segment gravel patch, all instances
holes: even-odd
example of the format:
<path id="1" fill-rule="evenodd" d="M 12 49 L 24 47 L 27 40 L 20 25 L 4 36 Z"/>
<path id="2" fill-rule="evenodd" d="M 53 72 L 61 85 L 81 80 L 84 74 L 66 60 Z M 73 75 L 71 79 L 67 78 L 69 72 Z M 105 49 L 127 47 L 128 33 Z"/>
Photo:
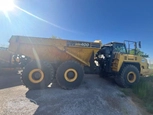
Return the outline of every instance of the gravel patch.
<path id="1" fill-rule="evenodd" d="M 86 76 L 80 87 L 76 89 L 70 90 L 66 90 L 62 89 L 55 83 L 51 86 L 53 87 L 43 90 L 34 90 L 30 91 L 22 85 L 14 86 L 15 87 L 0 88 L 0 115 L 54 115 L 141 115 L 141 114 L 134 103 L 132 102 L 131 98 L 125 96 L 122 92 L 118 90 L 118 86 L 112 82 L 106 80 L 101 78 L 96 75 L 86 75 Z"/>

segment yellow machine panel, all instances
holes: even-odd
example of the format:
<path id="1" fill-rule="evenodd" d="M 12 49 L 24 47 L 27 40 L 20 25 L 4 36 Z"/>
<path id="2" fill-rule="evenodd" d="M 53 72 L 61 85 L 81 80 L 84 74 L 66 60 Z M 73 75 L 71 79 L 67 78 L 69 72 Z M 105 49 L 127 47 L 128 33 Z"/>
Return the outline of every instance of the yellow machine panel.
<path id="1" fill-rule="evenodd" d="M 91 56 L 93 52 L 96 53 L 101 47 L 101 43 L 93 42 L 75 41 L 58 39 L 44 38 L 31 37 L 19 36 L 12 36 L 9 42 L 10 42 L 9 50 L 17 54 L 22 54 L 29 57 L 33 59 L 45 60 L 50 61 L 59 61 L 63 62 L 64 61 L 73 59 L 77 60 L 83 64 L 86 65 L 90 66 L 89 61 Z"/>
<path id="2" fill-rule="evenodd" d="M 146 73 L 143 71 L 148 71 L 148 66 L 147 59 L 146 59 L 143 57 L 137 55 L 123 54 L 118 53 L 118 54 L 115 55 L 115 58 L 113 62 L 112 69 L 114 71 L 119 72 L 123 63 L 135 63 L 133 64 L 137 63 L 135 64 L 140 64 L 140 72 L 143 76 L 144 74 L 142 73 Z"/>

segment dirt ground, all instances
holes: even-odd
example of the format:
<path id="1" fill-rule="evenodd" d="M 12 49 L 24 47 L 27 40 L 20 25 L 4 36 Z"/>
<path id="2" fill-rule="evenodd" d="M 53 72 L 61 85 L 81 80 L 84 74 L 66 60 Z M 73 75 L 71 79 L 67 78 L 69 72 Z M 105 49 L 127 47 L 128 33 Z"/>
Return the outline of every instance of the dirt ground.
<path id="1" fill-rule="evenodd" d="M 7 75 L 1 75 L 0 78 L 0 115 L 142 115 L 135 103 L 134 103 L 130 97 L 126 97 L 119 89 L 117 85 L 113 82 L 103 79 L 96 75 L 85 75 L 85 77 L 80 87 L 76 89 L 72 90 L 66 90 L 62 89 L 58 86 L 56 82 L 52 84 L 52 86 L 44 90 L 32 90 L 30 91 L 21 84 L 20 80 L 18 75 L 9 74 Z"/>

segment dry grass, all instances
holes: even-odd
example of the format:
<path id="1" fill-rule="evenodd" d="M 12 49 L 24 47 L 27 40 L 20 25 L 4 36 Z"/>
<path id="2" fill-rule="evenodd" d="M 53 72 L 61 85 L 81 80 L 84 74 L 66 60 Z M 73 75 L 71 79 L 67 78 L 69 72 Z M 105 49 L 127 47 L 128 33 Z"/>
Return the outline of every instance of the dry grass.
<path id="1" fill-rule="evenodd" d="M 137 95 L 142 101 L 143 99 L 143 101 L 148 112 L 153 113 L 153 77 L 151 76 L 152 77 L 142 78 L 141 78 L 139 83 L 132 87 L 132 89 L 133 93 Z"/>
<path id="2" fill-rule="evenodd" d="M 121 88 L 121 90 L 124 94 L 133 98 L 135 98 L 134 101 L 136 101 L 137 104 L 138 102 L 140 106 L 145 108 L 149 113 L 153 114 L 153 76 L 149 76 L 151 77 L 141 77 L 139 83 L 132 87 L 133 88 L 127 88 L 129 89 L 125 88 Z M 139 98 L 142 102 L 141 104 L 139 100 L 139 102 L 137 100 L 139 99 L 135 100 L 137 98 Z"/>

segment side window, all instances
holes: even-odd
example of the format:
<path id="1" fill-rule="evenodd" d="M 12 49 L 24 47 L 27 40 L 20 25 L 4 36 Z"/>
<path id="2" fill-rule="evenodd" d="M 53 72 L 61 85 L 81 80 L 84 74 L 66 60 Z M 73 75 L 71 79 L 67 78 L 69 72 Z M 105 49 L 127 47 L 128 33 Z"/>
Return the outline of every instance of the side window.
<path id="1" fill-rule="evenodd" d="M 125 46 L 123 44 L 121 48 L 121 53 L 126 53 Z"/>

